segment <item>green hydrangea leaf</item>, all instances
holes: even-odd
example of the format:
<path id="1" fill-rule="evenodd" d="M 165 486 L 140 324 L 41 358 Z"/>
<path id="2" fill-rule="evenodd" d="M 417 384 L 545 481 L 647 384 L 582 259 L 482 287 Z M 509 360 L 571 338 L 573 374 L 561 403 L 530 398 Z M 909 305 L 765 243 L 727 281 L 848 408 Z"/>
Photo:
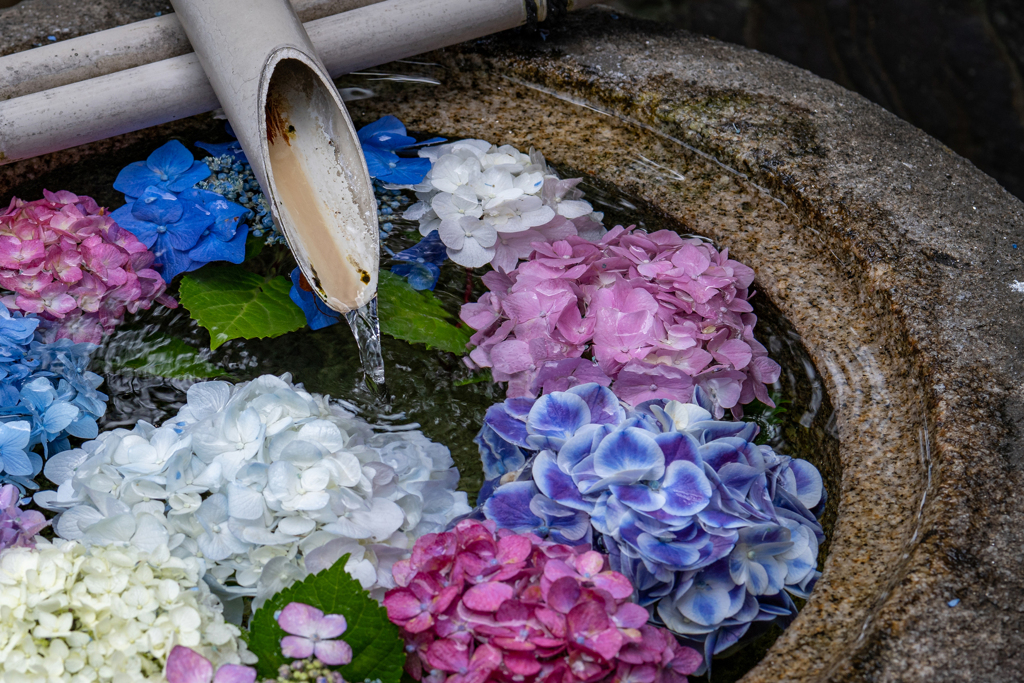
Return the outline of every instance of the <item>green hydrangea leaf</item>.
<path id="1" fill-rule="evenodd" d="M 345 555 L 332 566 L 281 591 L 265 603 L 253 616 L 249 626 L 249 648 L 259 659 L 257 668 L 261 678 L 276 678 L 279 666 L 291 662 L 281 654 L 280 641 L 286 634 L 276 621 L 275 614 L 291 602 L 300 602 L 321 610 L 326 614 L 342 614 L 347 622 L 347 628 L 341 638 L 352 647 L 353 658 L 350 664 L 337 668 L 345 680 L 357 683 L 378 679 L 383 683 L 397 683 L 401 680 L 405 658 L 404 644 L 397 627 L 388 620 L 386 609 L 377 603 L 344 569 L 349 556 Z"/>
<path id="2" fill-rule="evenodd" d="M 429 291 L 421 292 L 414 289 L 404 279 L 383 269 L 379 274 L 378 287 L 378 313 L 382 333 L 407 342 L 426 344 L 428 348 L 435 348 L 462 355 L 467 352 L 466 346 L 472 333 L 468 328 L 455 326 L 452 322 L 454 318 Z"/>
<path id="3" fill-rule="evenodd" d="M 205 267 L 184 277 L 181 282 L 179 296 L 182 305 L 188 310 L 191 317 L 210 332 L 212 349 L 216 349 L 226 341 L 237 338 L 275 337 L 300 329 L 307 324 L 302 312 L 289 297 L 291 282 L 282 276 L 265 278 L 236 265 L 217 265 Z"/>
<path id="4" fill-rule="evenodd" d="M 227 372 L 206 360 L 202 351 L 176 338 L 161 334 L 152 335 L 143 330 L 123 331 L 111 336 L 102 351 L 103 373 L 132 373 L 137 375 L 161 377 L 175 379 L 207 379 L 229 376 Z"/>

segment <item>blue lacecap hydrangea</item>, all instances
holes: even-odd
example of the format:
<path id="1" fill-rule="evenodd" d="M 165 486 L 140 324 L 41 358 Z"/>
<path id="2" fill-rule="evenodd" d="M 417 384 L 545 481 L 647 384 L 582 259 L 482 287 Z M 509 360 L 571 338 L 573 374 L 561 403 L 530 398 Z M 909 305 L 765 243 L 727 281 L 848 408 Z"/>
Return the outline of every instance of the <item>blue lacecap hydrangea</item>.
<path id="1" fill-rule="evenodd" d="M 97 390 L 104 379 L 86 369 L 96 345 L 60 340 L 47 345 L 33 340 L 40 321 L 35 317 L 11 313 L 0 303 L 0 482 L 16 484 L 21 490 L 38 488 L 33 479 L 42 469 L 44 458 L 32 450 L 39 445 L 44 457 L 70 448 L 69 436 L 92 440 L 98 433 L 97 421 L 106 411 L 107 396 Z"/>
<path id="2" fill-rule="evenodd" d="M 477 441 L 487 481 L 480 495 L 483 514 L 505 528 L 533 533 L 569 544 L 592 543 L 608 552 L 612 568 L 625 574 L 635 586 L 637 600 L 672 631 L 704 645 L 707 660 L 756 632 L 751 626 L 788 622 L 797 612 L 792 596 L 806 599 L 818 578 L 817 553 L 824 536 L 818 517 L 824 509 L 825 493 L 819 472 L 811 463 L 775 453 L 770 447 L 753 443 L 759 429 L 754 423 L 716 420 L 699 406 L 687 406 L 689 419 L 681 425 L 667 413 L 665 401 L 650 401 L 631 410 L 608 389 L 597 384 L 588 384 L 534 398 L 512 398 L 489 409 Z"/>

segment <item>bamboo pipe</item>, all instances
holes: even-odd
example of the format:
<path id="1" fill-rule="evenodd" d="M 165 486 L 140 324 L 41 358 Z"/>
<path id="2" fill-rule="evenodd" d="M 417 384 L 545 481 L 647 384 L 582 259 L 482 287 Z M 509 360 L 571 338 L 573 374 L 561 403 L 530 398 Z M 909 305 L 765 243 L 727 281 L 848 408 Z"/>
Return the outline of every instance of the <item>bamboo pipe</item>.
<path id="1" fill-rule="evenodd" d="M 0 101 L 22 96 L 190 53 L 192 48 L 176 14 L 166 14 L 161 16 L 0 57 Z M 383 0 L 290 0 L 301 21 L 306 22 L 376 3 Z"/>
<path id="2" fill-rule="evenodd" d="M 297 15 L 287 0 L 248 0 L 242 13 L 234 0 L 170 0 L 267 199 L 274 218 L 308 282 L 329 307 L 343 314 L 364 307 L 375 297 L 379 255 L 377 212 L 373 190 L 356 132 L 340 96 Z"/>
<path id="3" fill-rule="evenodd" d="M 207 112 L 218 107 L 217 97 L 194 53 L 180 56 L 0 102 L 0 165 L 22 160 Z M 309 22 L 305 27 L 316 50 L 324 53 L 324 63 L 332 77 L 404 58 L 523 25 L 527 21 L 524 0 L 389 0 Z M 575 10 L 595 4 L 599 0 L 573 0 L 568 9 Z"/>

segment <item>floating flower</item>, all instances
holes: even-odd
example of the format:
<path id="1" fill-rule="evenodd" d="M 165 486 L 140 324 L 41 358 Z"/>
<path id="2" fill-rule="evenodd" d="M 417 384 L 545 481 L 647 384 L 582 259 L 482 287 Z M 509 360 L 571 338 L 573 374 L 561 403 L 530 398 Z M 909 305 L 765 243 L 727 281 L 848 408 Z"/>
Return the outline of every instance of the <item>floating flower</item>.
<path id="1" fill-rule="evenodd" d="M 26 672 L 44 672 L 44 678 L 75 680 L 84 683 L 117 680 L 157 680 L 167 668 L 169 683 L 209 683 L 214 668 L 218 668 L 218 683 L 252 683 L 255 674 L 240 671 L 256 659 L 247 649 L 238 628 L 225 622 L 219 603 L 202 579 L 202 561 L 194 557 L 180 558 L 172 556 L 165 545 L 146 553 L 132 547 L 87 547 L 78 542 L 35 538 L 35 548 L 13 547 L 0 552 L 0 601 L 5 607 L 6 651 L 0 662 L 0 677 L 7 679 L 26 676 Z M 189 650 L 170 658 L 178 645 Z"/>
<path id="2" fill-rule="evenodd" d="M 166 542 L 176 556 L 205 556 L 209 581 L 226 600 L 255 595 L 257 605 L 291 582 L 330 566 L 346 553 L 350 556 L 346 569 L 366 588 L 380 596 L 394 584 L 390 570 L 419 536 L 443 529 L 453 518 L 470 512 L 465 493 L 454 491 L 459 478 L 447 449 L 413 430 L 380 433 L 341 406 L 291 383 L 289 377 L 265 376 L 247 383 L 205 382 L 190 386 L 187 404 L 160 428 L 141 422 L 132 430 L 116 429 L 50 459 L 44 473 L 59 489 L 37 493 L 36 504 L 61 512 L 54 525 L 59 536 L 97 544 L 128 543 L 140 548 Z"/>
<path id="3" fill-rule="evenodd" d="M 422 238 L 416 245 L 394 254 L 393 259 L 403 262 L 392 266 L 390 271 L 397 275 L 405 277 L 413 288 L 419 290 L 433 290 L 440 275 L 440 266 L 447 258 L 446 247 L 435 231 Z"/>
<path id="4" fill-rule="evenodd" d="M 43 454 L 48 455 L 70 448 L 67 437 L 94 438 L 98 432 L 96 420 L 105 413 L 107 397 L 95 389 L 104 381 L 101 377 L 86 370 L 94 346 L 90 344 L 74 344 L 65 339 L 53 343 L 25 342 L 23 332 L 34 327 L 40 320 L 33 318 L 14 318 L 0 305 L 0 338 L 6 342 L 6 358 L 19 358 L 16 362 L 0 363 L 0 409 L 4 413 L 0 425 L 0 481 L 14 482 L 21 490 L 38 488 L 33 479 L 43 467 L 43 459 L 31 449 L 42 444 Z M 4 330 L 12 334 L 4 339 Z"/>
<path id="5" fill-rule="evenodd" d="M 236 664 L 224 664 L 219 667 L 214 675 L 212 662 L 190 648 L 176 645 L 168 656 L 164 673 L 168 683 L 254 683 L 258 672 L 252 667 Z"/>
<path id="6" fill-rule="evenodd" d="M 154 254 L 163 277 L 169 282 L 178 274 L 193 270 L 211 261 L 225 260 L 239 264 L 244 258 L 244 247 L 247 228 L 238 222 L 246 210 L 212 192 L 192 189 L 179 195 L 153 186 L 144 190 L 138 198 L 113 212 L 111 216 L 124 228 L 132 233 Z"/>
<path id="7" fill-rule="evenodd" d="M 416 542 L 410 559 L 397 562 L 392 570 L 398 586 L 388 592 L 383 601 L 391 621 L 400 626 L 407 645 L 406 669 L 414 679 L 443 683 L 463 683 L 499 678 L 520 681 L 609 681 L 624 665 L 635 666 L 645 681 L 686 682 L 686 676 L 701 668 L 701 656 L 692 649 L 680 646 L 669 633 L 647 624 L 648 611 L 627 601 L 634 591 L 627 578 L 608 568 L 607 558 L 585 546 L 574 547 L 541 541 L 536 535 L 496 531 L 493 523 L 468 519 L 458 522 L 451 531 L 424 536 Z"/>
<path id="8" fill-rule="evenodd" d="M 413 185 L 421 182 L 432 165 L 428 159 L 399 157 L 395 152 L 421 146 L 443 142 L 444 138 L 435 138 L 417 143 L 415 139 L 407 135 L 405 126 L 395 117 L 388 115 L 360 129 L 358 135 L 371 177 L 393 185 Z"/>
<path id="9" fill-rule="evenodd" d="M 405 219 L 420 221 L 420 233 L 426 236 L 436 231 L 453 261 L 467 267 L 478 267 L 489 263 L 508 272 L 529 254 L 534 242 L 547 242 L 578 235 L 578 228 L 572 220 L 590 220 L 586 227 L 590 236 L 599 237 L 590 224 L 595 224 L 600 232 L 600 214 L 596 214 L 575 187 L 579 180 L 560 181 L 538 152 L 523 154 L 511 146 L 496 147 L 482 140 L 464 140 L 421 150 L 419 155 L 432 164 L 421 183 L 407 183 L 415 190 L 420 201 L 405 212 Z"/>
<path id="10" fill-rule="evenodd" d="M 129 198 L 140 198 L 150 186 L 170 192 L 181 192 L 195 186 L 197 182 L 204 180 L 210 176 L 210 170 L 204 163 L 195 161 L 192 153 L 180 142 L 172 140 L 158 148 L 143 162 L 133 162 L 120 171 L 114 183 L 114 189 L 124 193 Z"/>
<path id="11" fill-rule="evenodd" d="M 479 443 L 488 476 L 503 472 L 502 481 L 482 503 L 483 514 L 502 528 L 571 543 L 588 537 L 592 527 L 608 550 L 611 568 L 625 575 L 637 591 L 640 604 L 654 608 L 664 624 L 677 633 L 704 642 L 707 658 L 735 644 L 755 621 L 786 620 L 797 612 L 790 595 L 806 598 L 819 575 L 816 569 L 818 546 L 824 537 L 814 513 L 823 510 L 824 491 L 820 474 L 810 463 L 774 453 L 771 448 L 752 443 L 758 431 L 754 423 L 717 421 L 701 406 L 651 400 L 631 410 L 620 404 L 612 391 L 596 383 L 548 393 L 538 399 L 513 398 L 488 410 Z M 528 466 L 529 476 L 515 480 Z"/>
<path id="12" fill-rule="evenodd" d="M 483 279 L 490 291 L 462 308 L 462 320 L 478 331 L 470 340 L 475 346 L 467 361 L 471 366 L 491 368 L 496 381 L 508 381 L 508 396 L 534 396 L 543 391 L 569 388 L 571 374 L 584 371 L 591 381 L 613 380 L 616 394 L 634 406 L 652 399 L 690 401 L 698 385 L 718 418 L 727 410 L 742 416 L 742 405 L 756 399 L 773 407 L 766 385 L 778 380 L 780 369 L 752 333 L 757 320 L 747 299 L 754 272 L 699 238 L 684 238 L 668 230 L 650 233 L 618 227 L 595 244 L 574 236 L 549 244 L 537 241 L 528 260 L 507 274 L 486 274 Z M 585 361 L 593 361 L 598 368 L 589 368 Z"/>
<path id="13" fill-rule="evenodd" d="M 337 640 L 347 629 L 347 623 L 343 615 L 336 614 L 326 615 L 320 610 L 305 604 L 293 602 L 286 605 L 277 617 L 277 621 L 283 630 L 291 635 L 284 637 L 281 642 L 282 653 L 287 657 L 295 659 L 304 659 L 315 656 L 322 663 L 333 666 L 347 665 L 351 662 L 353 654 L 351 647 L 345 641 Z"/>
<path id="14" fill-rule="evenodd" d="M 44 339 L 48 341 L 64 338 L 95 343 L 121 323 L 126 313 L 150 308 L 155 301 L 169 307 L 176 307 L 174 300 L 164 294 L 166 283 L 152 267 L 154 255 L 128 231 L 121 228 L 92 199 L 65 192 L 51 193 L 44 190 L 44 199 L 28 203 L 16 198 L 0 217 L 0 285 L 12 292 L 0 300 L 10 310 L 37 314 L 44 322 Z"/>
<path id="15" fill-rule="evenodd" d="M 12 485 L 2 485 L 0 489 L 0 550 L 12 547 L 23 547 L 30 548 L 34 547 L 34 537 L 49 524 L 40 512 L 32 510 L 23 510 L 19 508 L 21 494 L 17 487 Z"/>

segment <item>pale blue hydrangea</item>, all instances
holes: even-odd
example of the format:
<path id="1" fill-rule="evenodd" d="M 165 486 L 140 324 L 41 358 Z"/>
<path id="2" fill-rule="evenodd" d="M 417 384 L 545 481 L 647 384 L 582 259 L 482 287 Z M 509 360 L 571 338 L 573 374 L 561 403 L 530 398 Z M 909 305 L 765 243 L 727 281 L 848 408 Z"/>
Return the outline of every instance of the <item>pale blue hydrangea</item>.
<path id="1" fill-rule="evenodd" d="M 95 345 L 85 343 L 74 343 L 66 339 L 51 343 L 32 341 L 40 320 L 32 316 L 13 315 L 0 303 L 0 483 L 14 483 L 22 490 L 39 488 L 33 479 L 42 469 L 44 457 L 70 448 L 69 437 L 94 439 L 98 432 L 97 420 L 105 413 L 107 396 L 97 390 L 103 378 L 86 370 Z M 32 451 L 41 446 L 42 455 Z"/>

